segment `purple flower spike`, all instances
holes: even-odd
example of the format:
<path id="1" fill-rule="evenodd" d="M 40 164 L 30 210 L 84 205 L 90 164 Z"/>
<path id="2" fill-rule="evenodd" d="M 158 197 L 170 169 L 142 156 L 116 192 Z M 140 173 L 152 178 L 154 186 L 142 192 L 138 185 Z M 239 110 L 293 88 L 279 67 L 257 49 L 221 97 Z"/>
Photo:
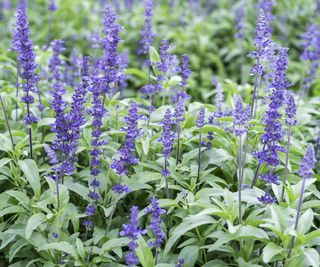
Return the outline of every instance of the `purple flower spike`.
<path id="1" fill-rule="evenodd" d="M 152 218 L 151 222 L 149 226 L 150 230 L 155 234 L 156 238 L 154 241 L 152 241 L 148 242 L 148 246 L 156 248 L 161 248 L 161 245 L 165 237 L 165 233 L 161 228 L 162 219 L 161 218 L 162 213 L 163 214 L 167 212 L 159 206 L 158 199 L 154 196 L 151 200 L 151 207 L 148 207 L 145 212 L 147 213 L 151 213 L 152 214 Z"/>
<path id="2" fill-rule="evenodd" d="M 158 70 L 162 72 L 162 73 L 166 73 L 168 70 L 170 62 L 171 57 L 169 53 L 168 54 L 168 50 L 172 47 L 170 43 L 165 39 L 164 38 L 161 42 L 161 45 L 159 51 L 160 52 L 159 54 L 161 62 L 159 62 L 157 63 L 158 67 Z"/>
<path id="3" fill-rule="evenodd" d="M 262 64 L 261 64 L 264 59 L 268 56 L 269 52 L 269 47 L 272 42 L 270 38 L 272 34 L 270 29 L 266 18 L 264 13 L 262 9 L 260 9 L 258 16 L 255 35 L 254 44 L 257 50 L 249 53 L 249 57 L 257 59 L 257 63 L 253 66 L 251 70 L 251 74 L 260 76 L 264 74 L 264 69 Z"/>
<path id="4" fill-rule="evenodd" d="M 141 136 L 142 132 L 142 128 L 138 128 L 138 118 L 139 120 L 138 107 L 136 103 L 137 102 L 133 102 L 129 110 L 129 114 L 125 117 L 126 127 L 122 127 L 122 131 L 126 133 L 125 139 L 123 147 L 119 150 L 117 154 L 118 154 L 120 158 L 112 161 L 110 167 L 115 170 L 118 175 L 121 176 L 126 175 L 128 171 L 128 167 L 137 164 L 139 160 L 133 153 L 135 148 L 135 142 L 137 138 Z"/>
<path id="5" fill-rule="evenodd" d="M 183 54 L 185 55 L 182 55 L 182 61 L 181 72 L 182 80 L 180 84 L 183 88 L 184 90 L 187 85 L 187 82 L 192 72 L 190 68 L 189 63 L 190 60 L 188 55 L 187 54 Z"/>
<path id="6" fill-rule="evenodd" d="M 156 35 L 153 31 L 152 26 L 153 11 L 155 4 L 154 0 L 145 0 L 144 5 L 145 3 L 144 22 L 144 27 L 141 32 L 140 49 L 139 47 L 138 53 L 139 55 L 146 54 L 148 53 L 149 49 L 153 42 L 153 40 Z"/>
<path id="7" fill-rule="evenodd" d="M 112 94 L 113 94 L 117 91 L 116 85 L 118 81 L 119 71 L 120 57 L 118 51 L 118 47 L 120 42 L 122 41 L 119 35 L 123 28 L 117 24 L 117 18 L 115 12 L 111 6 L 107 6 L 105 10 L 104 15 L 103 23 L 104 27 L 103 31 L 105 36 L 103 40 L 102 39 L 102 43 L 104 50 L 104 56 L 103 61 L 101 66 L 104 73 L 105 82 L 107 86 L 104 91 L 110 93 L 111 86 L 114 86 Z"/>
<path id="8" fill-rule="evenodd" d="M 55 40 L 51 42 L 51 46 L 53 51 L 53 55 L 52 56 L 49 60 L 49 69 L 52 75 L 51 79 L 62 82 L 63 78 L 63 73 L 62 69 L 65 65 L 65 62 L 60 56 L 65 49 L 64 41 L 62 40 Z"/>
<path id="9" fill-rule="evenodd" d="M 259 162 L 256 173 L 251 186 L 253 186 L 257 177 L 257 172 L 261 164 L 265 163 L 269 166 L 270 170 L 266 173 L 261 175 L 260 177 L 265 180 L 269 187 L 271 183 L 278 184 L 279 180 L 278 175 L 274 174 L 274 168 L 280 163 L 279 158 L 278 152 L 280 151 L 285 152 L 285 150 L 279 143 L 283 136 L 282 128 L 282 124 L 280 123 L 280 119 L 282 116 L 279 110 L 285 102 L 285 94 L 288 83 L 286 78 L 287 64 L 288 66 L 287 54 L 288 48 L 280 48 L 278 58 L 275 65 L 275 73 L 272 85 L 273 90 L 270 99 L 269 107 L 264 118 L 265 128 L 265 133 L 261 137 L 261 142 L 264 146 L 262 151 L 258 153 L 255 153 L 255 155 L 259 160 Z M 265 198 L 261 198 L 262 203 L 266 203 L 268 200 L 268 195 L 266 195 Z"/>
<path id="10" fill-rule="evenodd" d="M 122 225 L 122 231 L 120 231 L 120 236 L 127 236 L 130 240 L 130 242 L 128 246 L 130 250 L 131 251 L 127 253 L 125 257 L 126 259 L 126 263 L 129 267 L 134 266 L 139 264 L 139 260 L 135 252 L 136 248 L 138 248 L 138 244 L 137 241 L 140 235 L 142 235 L 146 234 L 146 230 L 141 229 L 139 226 L 138 214 L 139 212 L 138 208 L 134 205 L 130 210 L 131 212 L 129 222 L 130 223 Z"/>
<path id="11" fill-rule="evenodd" d="M 45 144 L 44 147 L 45 151 L 47 155 L 50 159 L 50 163 L 51 165 L 55 165 L 59 163 L 55 152 L 49 145 Z"/>
<path id="12" fill-rule="evenodd" d="M 204 123 L 205 115 L 205 109 L 206 108 L 202 107 L 199 112 L 198 115 L 197 122 L 197 126 L 198 128 L 202 128 L 204 126 L 205 122 Z"/>
<path id="13" fill-rule="evenodd" d="M 170 109 L 167 109 L 163 120 L 162 121 L 162 125 L 163 129 L 161 138 L 159 138 L 159 141 L 163 143 L 163 154 L 166 159 L 169 158 L 170 154 L 172 153 L 174 140 L 174 134 L 170 132 L 173 125 L 172 115 Z"/>
<path id="14" fill-rule="evenodd" d="M 287 98 L 286 105 L 286 109 L 285 109 L 287 118 L 286 116 L 285 122 L 287 125 L 291 125 L 292 126 L 297 124 L 296 118 L 296 106 L 294 98 L 293 93 L 288 93 Z"/>
<path id="15" fill-rule="evenodd" d="M 244 6 L 242 3 L 237 10 L 236 13 L 237 30 L 235 36 L 238 39 L 244 39 L 245 36 L 244 31 Z"/>
<path id="16" fill-rule="evenodd" d="M 298 172 L 300 176 L 304 179 L 308 179 L 313 177 L 313 171 L 315 164 L 316 160 L 315 159 L 315 155 L 314 148 L 312 144 L 309 144 L 307 151 L 304 157 L 301 162 L 300 168 Z"/>
<path id="17" fill-rule="evenodd" d="M 177 102 L 174 114 L 175 120 L 177 125 L 181 123 L 183 120 L 184 122 L 185 107 L 185 103 L 183 98 L 181 97 L 179 97 L 178 102 Z"/>
<path id="18" fill-rule="evenodd" d="M 33 50 L 33 44 L 30 38 L 30 34 L 29 23 L 25 8 L 18 8 L 16 14 L 16 27 L 13 38 L 12 49 L 18 53 L 18 61 L 20 64 L 20 74 L 21 78 L 26 81 L 22 84 L 22 88 L 25 94 L 21 99 L 27 106 L 27 114 L 24 119 L 24 122 L 29 125 L 37 122 L 37 118 L 30 113 L 30 104 L 34 103 L 34 99 L 31 93 L 36 91 L 36 82 L 38 81 L 38 77 L 35 73 L 37 66 L 35 62 L 36 55 Z"/>
<path id="19" fill-rule="evenodd" d="M 242 99 L 240 96 L 236 98 L 235 105 L 235 109 L 233 113 L 234 119 L 234 126 L 235 130 L 234 131 L 236 136 L 241 136 L 247 132 L 248 131 L 250 116 L 250 108 L 249 106 L 246 108 L 243 107 Z"/>

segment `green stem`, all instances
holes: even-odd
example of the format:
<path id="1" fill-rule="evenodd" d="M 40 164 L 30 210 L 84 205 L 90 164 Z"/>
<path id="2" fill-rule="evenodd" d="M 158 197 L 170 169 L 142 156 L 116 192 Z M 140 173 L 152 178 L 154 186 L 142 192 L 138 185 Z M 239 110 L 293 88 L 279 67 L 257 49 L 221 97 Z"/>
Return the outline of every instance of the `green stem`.
<path id="1" fill-rule="evenodd" d="M 300 191 L 300 196 L 297 210 L 296 215 L 294 227 L 295 232 L 296 231 L 298 227 L 299 219 L 302 207 L 305 184 L 306 179 L 303 179 Z M 288 252 L 287 259 L 290 259 L 292 251 L 295 242 L 295 238 L 296 237 L 292 236 L 291 243 L 290 241 Z"/>
<path id="2" fill-rule="evenodd" d="M 14 144 L 13 137 L 11 131 L 10 124 L 9 126 L 9 121 L 7 115 L 6 110 L 1 94 L 0 95 L 0 99 L 1 103 L 4 116 L 8 130 L 10 137 L 11 143 L 14 150 L 15 145 Z"/>
<path id="3" fill-rule="evenodd" d="M 285 167 L 284 177 L 283 181 L 283 185 L 281 194 L 280 201 L 281 202 L 283 201 L 285 188 L 286 184 L 288 169 L 289 156 L 290 148 L 291 129 L 291 125 L 289 125 L 288 132 L 287 148 L 286 152 Z"/>
<path id="4" fill-rule="evenodd" d="M 242 136 L 240 136 L 239 139 L 239 153 L 238 174 L 238 193 L 239 211 L 239 224 L 241 224 L 242 220 L 242 208 L 241 204 L 242 196 L 241 197 L 242 189 L 243 178 L 242 173 L 243 175 L 242 166 Z"/>

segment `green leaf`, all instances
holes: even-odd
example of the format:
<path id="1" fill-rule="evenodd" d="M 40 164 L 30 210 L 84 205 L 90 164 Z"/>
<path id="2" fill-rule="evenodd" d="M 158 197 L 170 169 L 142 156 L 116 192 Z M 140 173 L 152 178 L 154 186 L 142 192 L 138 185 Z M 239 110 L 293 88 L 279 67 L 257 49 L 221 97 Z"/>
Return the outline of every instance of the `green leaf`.
<path id="1" fill-rule="evenodd" d="M 44 119 L 40 119 L 37 124 L 38 127 L 45 126 L 47 126 L 55 122 L 55 118 L 42 118 Z"/>
<path id="2" fill-rule="evenodd" d="M 2 158 L 0 161 L 0 168 L 1 168 L 9 162 L 12 160 L 9 158 Z"/>
<path id="3" fill-rule="evenodd" d="M 72 191 L 83 197 L 83 199 L 89 199 L 88 196 L 89 191 L 88 187 L 86 187 L 78 183 L 74 183 L 67 181 L 65 181 L 64 185 L 71 191 Z"/>
<path id="4" fill-rule="evenodd" d="M 314 218 L 314 214 L 312 210 L 313 209 L 309 209 L 301 215 L 299 221 L 299 223 L 297 231 L 302 234 L 304 234 L 308 232 L 313 223 Z"/>
<path id="5" fill-rule="evenodd" d="M 148 136 L 145 137 L 140 139 L 141 141 L 144 154 L 144 155 L 148 155 L 149 150 L 150 140 Z"/>
<path id="6" fill-rule="evenodd" d="M 224 267 L 228 266 L 227 263 L 226 263 L 221 260 L 212 260 L 214 261 L 210 261 L 203 265 L 201 266 L 204 267 Z"/>
<path id="7" fill-rule="evenodd" d="M 138 242 L 139 245 L 137 249 L 136 248 L 136 253 L 142 266 L 145 267 L 153 267 L 154 265 L 154 260 L 151 249 L 150 248 L 146 243 L 143 237 L 141 236 L 140 235 Z"/>
<path id="8" fill-rule="evenodd" d="M 19 165 L 29 183 L 33 190 L 37 198 L 39 198 L 41 194 L 41 186 L 40 182 L 39 171 L 37 166 L 34 160 L 28 159 L 24 159 L 26 160 L 19 161 Z"/>
<path id="9" fill-rule="evenodd" d="M 320 266 L 320 258 L 319 254 L 316 249 L 310 248 L 308 248 L 304 250 L 303 253 L 305 256 L 308 262 L 307 266 L 318 267 Z"/>
<path id="10" fill-rule="evenodd" d="M 195 264 L 197 260 L 199 253 L 199 247 L 197 246 L 185 246 L 181 251 L 178 258 L 180 259 L 184 259 L 184 263 L 183 266 L 186 267 L 191 267 L 195 266 Z"/>
<path id="11" fill-rule="evenodd" d="M 187 232 L 192 229 L 201 225 L 207 224 L 211 224 L 215 222 L 215 220 L 211 217 L 207 215 L 190 215 L 183 220 L 181 224 L 180 224 L 175 228 L 174 229 L 170 235 L 170 237 L 167 242 L 164 253 L 168 253 L 177 240 Z"/>
<path id="12" fill-rule="evenodd" d="M 0 211 L 0 217 L 3 217 L 5 215 L 15 213 L 21 213 L 25 211 L 22 207 L 18 206 L 9 206 L 11 207 L 4 208 L 4 209 Z"/>
<path id="13" fill-rule="evenodd" d="M 76 245 L 78 253 L 83 260 L 85 259 L 85 253 L 84 246 L 82 242 L 78 237 L 76 240 Z"/>
<path id="14" fill-rule="evenodd" d="M 100 254 L 102 254 L 106 253 L 111 250 L 118 247 L 122 247 L 127 245 L 129 241 L 130 240 L 126 237 L 122 237 L 124 238 L 118 238 L 112 239 L 108 241 L 102 246 Z"/>
<path id="15" fill-rule="evenodd" d="M 242 267 L 264 267 L 261 265 L 253 264 L 253 263 L 245 261 L 243 258 L 238 258 L 237 260 L 239 265 L 237 266 Z"/>
<path id="16" fill-rule="evenodd" d="M 127 74 L 131 74 L 137 76 L 146 80 L 148 79 L 148 75 L 147 74 L 143 72 L 138 69 L 134 68 L 129 68 L 127 69 L 126 69 L 125 73 Z"/>
<path id="17" fill-rule="evenodd" d="M 264 247 L 262 256 L 263 258 L 263 262 L 265 263 L 269 263 L 274 256 L 279 254 L 286 250 L 285 249 L 279 246 L 272 242 L 270 242 Z"/>
<path id="18" fill-rule="evenodd" d="M 38 251 L 49 250 L 56 250 L 64 252 L 71 255 L 71 256 L 76 258 L 77 256 L 77 255 L 73 246 L 68 243 L 68 242 L 63 241 L 61 242 L 57 242 L 46 244 L 45 243 L 42 247 L 38 248 Z"/>
<path id="19" fill-rule="evenodd" d="M 20 251 L 20 249 L 28 245 L 29 243 L 25 241 L 27 240 L 21 239 L 17 241 L 11 246 L 11 247 L 9 251 L 9 262 L 11 262 L 14 258 L 16 254 Z"/>
<path id="20" fill-rule="evenodd" d="M 203 153 L 203 157 L 207 159 L 210 164 L 214 164 L 218 166 L 222 166 L 225 162 L 233 159 L 233 158 L 226 150 L 222 149 L 219 149 L 213 148 L 209 150 L 208 150 Z"/>
<path id="21" fill-rule="evenodd" d="M 237 232 L 236 235 L 237 237 L 254 238 L 261 240 L 261 239 L 268 240 L 269 240 L 269 238 L 266 232 L 263 230 L 253 226 L 248 225 L 246 226 L 241 226 Z"/>
<path id="22" fill-rule="evenodd" d="M 156 49 L 152 46 L 149 47 L 150 60 L 153 64 L 154 63 L 162 61 L 160 59 L 160 57 Z"/>
<path id="23" fill-rule="evenodd" d="M 42 213 L 38 213 L 31 216 L 28 221 L 25 229 L 25 233 L 26 239 L 29 239 L 31 236 L 33 231 L 42 223 L 46 220 L 46 216 Z"/>

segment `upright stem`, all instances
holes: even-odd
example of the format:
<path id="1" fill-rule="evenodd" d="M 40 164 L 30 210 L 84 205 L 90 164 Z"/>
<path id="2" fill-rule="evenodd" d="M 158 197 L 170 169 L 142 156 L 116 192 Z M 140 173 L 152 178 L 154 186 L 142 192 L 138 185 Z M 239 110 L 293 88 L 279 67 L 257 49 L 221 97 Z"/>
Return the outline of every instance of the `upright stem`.
<path id="1" fill-rule="evenodd" d="M 157 265 L 158 257 L 158 250 L 159 249 L 155 248 L 155 265 Z"/>
<path id="2" fill-rule="evenodd" d="M 200 175 L 201 159 L 201 148 L 202 132 L 202 128 L 200 128 L 199 131 L 199 136 L 198 151 L 198 173 L 197 171 L 198 183 L 199 181 Z"/>
<path id="3" fill-rule="evenodd" d="M 253 118 L 257 117 L 256 116 L 258 103 L 259 98 L 258 100 L 259 90 L 261 80 L 261 76 L 259 76 L 258 85 L 258 89 L 256 91 L 255 101 L 254 108 Z"/>
<path id="4" fill-rule="evenodd" d="M 281 194 L 280 201 L 281 203 L 283 200 L 284 194 L 286 183 L 287 176 L 288 170 L 289 155 L 290 149 L 291 130 L 291 125 L 289 125 L 288 129 L 288 133 L 287 148 L 286 152 L 285 167 L 284 177 L 283 181 L 283 185 Z"/>
<path id="5" fill-rule="evenodd" d="M 29 125 L 29 142 L 30 154 L 30 158 L 33 159 L 33 155 L 32 142 L 32 125 Z M 27 116 L 30 117 L 30 106 L 28 102 L 27 105 Z M 29 97 L 29 93 L 28 92 L 26 93 L 27 97 Z M 28 81 L 27 82 L 28 84 Z"/>
<path id="6" fill-rule="evenodd" d="M 258 177 L 259 171 L 261 164 L 259 161 L 254 175 L 254 178 L 251 184 L 251 188 L 253 188 L 253 185 L 254 187 L 256 181 Z M 262 150 L 264 150 L 266 145 L 267 144 L 264 144 Z"/>
<path id="7" fill-rule="evenodd" d="M 11 129 L 9 123 L 9 121 L 7 115 L 6 110 L 1 94 L 0 95 L 0 99 L 3 111 L 4 116 L 8 130 L 9 133 L 12 146 L 14 149 L 13 135 L 12 137 Z"/>
<path id="8" fill-rule="evenodd" d="M 247 151 L 248 147 L 249 135 L 247 130 L 246 135 L 245 141 L 244 143 L 244 147 L 242 163 L 242 174 L 241 174 L 243 178 L 244 173 L 244 169 L 246 158 Z"/>
<path id="9" fill-rule="evenodd" d="M 176 166 L 178 165 L 180 157 L 180 135 L 181 131 L 180 124 L 178 121 L 177 126 L 177 144 L 176 159 Z"/>
<path id="10" fill-rule="evenodd" d="M 110 214 L 108 220 L 106 231 L 108 232 L 111 225 L 112 220 L 116 207 L 116 205 L 117 201 L 115 201 L 112 207 L 111 213 Z M 118 184 L 120 185 L 122 180 L 122 176 L 120 176 L 119 179 Z"/>
<path id="11" fill-rule="evenodd" d="M 169 199 L 169 189 L 168 180 L 168 176 L 167 174 L 165 175 L 166 187 L 166 198 Z M 164 167 L 165 172 L 166 174 L 167 172 L 167 159 L 165 156 Z"/>
<path id="12" fill-rule="evenodd" d="M 56 176 L 56 188 L 57 202 L 57 209 L 59 212 L 60 208 L 60 199 L 59 186 L 59 182 Z"/>
<path id="13" fill-rule="evenodd" d="M 242 177 L 243 173 L 242 168 L 243 168 L 242 155 L 242 137 L 240 134 L 239 141 L 239 155 L 238 160 L 239 158 L 238 169 L 238 193 L 239 211 L 239 222 L 241 225 L 242 219 L 242 211 L 241 202 L 242 198 L 241 194 L 242 190 L 243 176 Z"/>
<path id="14" fill-rule="evenodd" d="M 318 136 L 316 142 L 315 155 L 317 160 L 319 159 L 319 155 L 317 154 L 319 154 L 320 146 L 320 127 L 318 130 Z"/>
<path id="15" fill-rule="evenodd" d="M 259 88 L 260 84 L 260 77 L 261 79 L 260 75 L 256 75 L 255 77 L 254 88 L 252 96 L 251 105 L 251 114 L 250 119 L 254 118 L 253 117 L 254 107 L 258 88 Z M 257 61 L 257 65 L 259 65 L 259 58 Z"/>
<path id="16" fill-rule="evenodd" d="M 20 70 L 20 66 L 18 58 L 16 61 L 17 68 L 16 85 L 16 97 L 15 114 L 15 120 L 18 121 L 18 104 L 19 88 L 19 82 Z"/>
<path id="17" fill-rule="evenodd" d="M 154 102 L 155 95 L 153 93 L 150 97 L 150 107 L 148 120 L 147 125 L 149 127 L 152 111 L 152 109 Z M 146 61 L 147 59 L 148 69 L 148 83 L 150 86 L 151 80 L 151 66 L 150 57 L 149 53 L 147 53 L 147 57 Z"/>
<path id="18" fill-rule="evenodd" d="M 259 170 L 261 165 L 262 164 L 258 163 L 254 176 L 254 178 L 251 184 L 251 188 L 253 188 L 253 186 L 254 186 L 256 181 L 258 177 Z"/>
<path id="19" fill-rule="evenodd" d="M 240 43 L 241 41 L 240 47 L 241 51 L 240 62 L 240 81 L 242 85 L 244 81 L 243 68 L 244 63 L 243 48 L 243 41 L 241 38 Z"/>
<path id="20" fill-rule="evenodd" d="M 305 180 L 307 179 L 303 179 L 300 191 L 300 197 L 297 210 L 295 221 L 294 230 L 296 231 L 298 226 L 300 214 L 303 202 L 303 197 L 305 185 Z M 290 243 L 289 247 L 288 254 L 287 258 L 289 259 L 291 255 L 292 249 L 294 245 L 295 240 L 294 236 L 293 236 Z"/>
<path id="21" fill-rule="evenodd" d="M 149 115 L 147 124 L 148 128 L 150 123 L 152 111 L 154 103 L 155 98 L 155 94 L 153 93 L 150 97 L 150 104 Z"/>

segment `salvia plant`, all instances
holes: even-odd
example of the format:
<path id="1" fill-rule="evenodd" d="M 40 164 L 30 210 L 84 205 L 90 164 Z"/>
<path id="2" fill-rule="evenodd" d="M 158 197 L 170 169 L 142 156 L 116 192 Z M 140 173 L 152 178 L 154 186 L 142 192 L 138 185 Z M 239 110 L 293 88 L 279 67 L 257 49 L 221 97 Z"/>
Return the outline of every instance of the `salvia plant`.
<path id="1" fill-rule="evenodd" d="M 320 83 L 318 78 L 320 53 L 319 1 L 306 0 L 278 1 L 158 1 L 150 0 L 48 1 L 2 0 L 0 4 L 0 121 L 0 266 L 13 267 L 95 266 L 108 267 L 132 266 L 151 267 L 222 267 L 229 266 L 252 267 L 320 267 L 320 168 Z"/>

